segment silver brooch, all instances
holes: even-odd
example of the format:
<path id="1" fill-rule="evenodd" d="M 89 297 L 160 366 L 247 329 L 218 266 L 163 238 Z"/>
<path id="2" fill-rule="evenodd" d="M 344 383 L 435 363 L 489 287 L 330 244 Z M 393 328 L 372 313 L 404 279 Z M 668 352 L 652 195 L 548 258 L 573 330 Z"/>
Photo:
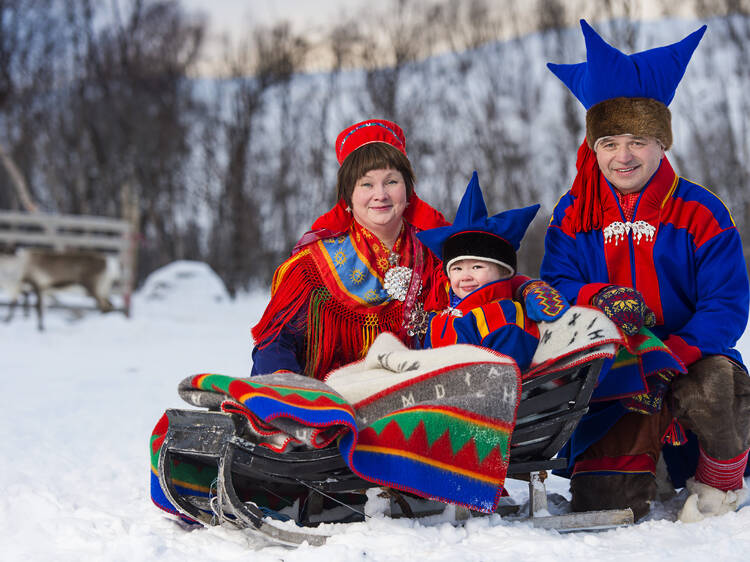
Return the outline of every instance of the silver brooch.
<path id="1" fill-rule="evenodd" d="M 614 238 L 615 245 L 618 245 L 619 241 L 622 240 L 632 231 L 636 244 L 640 243 L 641 238 L 645 236 L 647 241 L 652 241 L 655 233 L 655 227 L 644 221 L 626 222 L 615 221 L 603 229 L 603 234 L 605 243 L 609 242 Z"/>
<path id="2" fill-rule="evenodd" d="M 412 274 L 412 268 L 401 266 L 397 266 L 387 270 L 384 279 L 384 287 L 391 298 L 401 301 L 405 300 Z"/>

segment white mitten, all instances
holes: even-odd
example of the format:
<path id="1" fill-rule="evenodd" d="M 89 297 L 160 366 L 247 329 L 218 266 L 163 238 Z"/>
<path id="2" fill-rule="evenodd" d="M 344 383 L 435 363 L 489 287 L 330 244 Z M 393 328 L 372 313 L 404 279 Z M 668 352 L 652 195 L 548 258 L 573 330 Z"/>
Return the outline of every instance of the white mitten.
<path id="1" fill-rule="evenodd" d="M 686 487 L 690 493 L 678 516 L 679 520 L 686 523 L 696 522 L 705 518 L 724 514 L 738 509 L 748 498 L 749 493 L 746 487 L 735 490 L 723 491 L 690 478 L 686 483 Z"/>

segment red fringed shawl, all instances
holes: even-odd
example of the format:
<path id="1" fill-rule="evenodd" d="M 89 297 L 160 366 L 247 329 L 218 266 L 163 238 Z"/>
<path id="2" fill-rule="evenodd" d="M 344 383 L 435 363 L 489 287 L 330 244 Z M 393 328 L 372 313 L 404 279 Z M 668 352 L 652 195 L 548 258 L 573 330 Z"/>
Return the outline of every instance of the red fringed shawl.
<path id="1" fill-rule="evenodd" d="M 350 212 L 346 212 L 344 202 L 340 201 L 334 208 L 316 221 L 312 230 L 304 235 L 295 247 L 293 255 L 278 268 L 273 277 L 271 300 L 258 324 L 253 328 L 252 333 L 257 346 L 261 349 L 271 343 L 296 316 L 306 308 L 304 375 L 321 379 L 331 370 L 363 357 L 378 334 L 387 330 L 407 340 L 404 326 L 404 303 L 394 300 L 373 304 L 351 291 L 354 269 L 343 280 L 334 263 L 338 254 L 331 254 L 329 245 L 342 242 L 344 236 L 353 240 L 356 255 L 381 282 L 384 268 L 378 264 L 383 259 L 380 241 L 353 220 Z M 404 214 L 405 226 L 397 242 L 401 249 L 399 265 L 414 268 L 414 274 L 425 286 L 416 300 L 421 303 L 429 290 L 429 276 L 439 262 L 415 237 L 416 231 L 448 225 L 442 215 L 413 195 Z M 414 259 L 421 254 L 421 260 Z"/>

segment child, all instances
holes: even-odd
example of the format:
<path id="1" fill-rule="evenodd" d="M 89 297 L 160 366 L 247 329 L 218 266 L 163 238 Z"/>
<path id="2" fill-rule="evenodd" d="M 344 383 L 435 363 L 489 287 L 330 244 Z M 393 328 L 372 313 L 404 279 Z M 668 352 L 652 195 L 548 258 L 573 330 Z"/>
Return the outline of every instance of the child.
<path id="1" fill-rule="evenodd" d="M 427 319 L 424 347 L 440 347 L 458 343 L 472 344 L 489 348 L 514 358 L 522 371 L 528 368 L 538 343 L 539 331 L 535 322 L 552 321 L 560 317 L 569 306 L 563 296 L 544 282 L 516 274 L 516 253 L 523 235 L 539 209 L 539 205 L 511 210 L 488 217 L 476 171 L 474 173 L 461 202 L 453 225 L 431 229 L 417 234 L 421 242 L 442 258 L 447 280 L 437 286 L 437 292 L 426 302 L 426 309 L 439 312 L 432 312 Z"/>

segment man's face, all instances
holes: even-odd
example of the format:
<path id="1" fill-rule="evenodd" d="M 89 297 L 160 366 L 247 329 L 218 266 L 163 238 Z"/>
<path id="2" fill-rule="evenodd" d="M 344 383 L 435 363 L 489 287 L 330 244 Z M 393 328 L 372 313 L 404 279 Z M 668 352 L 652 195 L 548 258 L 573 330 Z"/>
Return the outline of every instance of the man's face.
<path id="1" fill-rule="evenodd" d="M 629 135 L 617 135 L 599 138 L 595 145 L 597 161 L 601 170 L 609 182 L 619 191 L 624 194 L 639 192 L 653 175 L 658 168 L 664 155 L 664 151 L 660 142 L 652 137 L 644 137 Z"/>

